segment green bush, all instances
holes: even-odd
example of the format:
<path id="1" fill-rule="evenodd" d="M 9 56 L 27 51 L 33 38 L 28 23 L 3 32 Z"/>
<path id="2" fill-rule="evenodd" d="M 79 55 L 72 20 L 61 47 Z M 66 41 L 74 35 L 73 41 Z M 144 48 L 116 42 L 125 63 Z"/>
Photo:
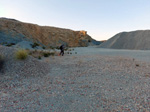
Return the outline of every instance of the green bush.
<path id="1" fill-rule="evenodd" d="M 28 52 L 25 50 L 18 50 L 15 55 L 16 55 L 16 58 L 20 60 L 25 60 L 28 56 Z"/>

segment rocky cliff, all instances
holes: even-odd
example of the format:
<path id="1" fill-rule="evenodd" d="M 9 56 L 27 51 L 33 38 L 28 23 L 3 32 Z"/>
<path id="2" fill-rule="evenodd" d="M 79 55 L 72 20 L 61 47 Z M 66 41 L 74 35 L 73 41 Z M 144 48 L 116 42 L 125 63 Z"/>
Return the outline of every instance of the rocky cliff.
<path id="1" fill-rule="evenodd" d="M 145 50 L 150 50 L 150 30 L 141 30 L 139 31 L 125 32 L 119 33 L 114 36 L 105 42 L 100 45 L 101 48 L 106 48 L 121 49 L 130 49 Z"/>
<path id="2" fill-rule="evenodd" d="M 64 44 L 67 46 L 75 47 L 78 46 L 88 46 L 89 44 L 89 42 L 93 42 L 93 45 L 96 41 L 89 36 L 86 31 L 74 31 L 69 29 L 65 29 L 53 27 L 45 26 L 40 26 L 35 24 L 25 23 L 13 19 L 1 18 L 0 19 L 0 43 L 15 43 L 15 44 L 22 41 L 29 41 L 36 42 L 47 47 L 50 46 L 56 47 L 62 44 Z"/>

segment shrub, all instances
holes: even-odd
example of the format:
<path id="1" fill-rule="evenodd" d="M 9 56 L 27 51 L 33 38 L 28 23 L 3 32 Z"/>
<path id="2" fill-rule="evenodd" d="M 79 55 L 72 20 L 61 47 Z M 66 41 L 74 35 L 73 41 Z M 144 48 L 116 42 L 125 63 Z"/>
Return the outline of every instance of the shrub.
<path id="1" fill-rule="evenodd" d="M 3 68 L 4 64 L 4 60 L 2 56 L 0 54 L 0 73 Z"/>
<path id="2" fill-rule="evenodd" d="M 40 59 L 44 56 L 45 57 L 53 56 L 57 53 L 55 52 L 46 51 L 40 50 L 30 50 L 28 51 L 29 55 L 33 56 L 35 58 Z"/>
<path id="3" fill-rule="evenodd" d="M 44 52 L 43 55 L 45 57 L 49 57 L 50 55 L 50 53 L 48 52 Z"/>
<path id="4" fill-rule="evenodd" d="M 29 51 L 29 55 L 32 55 L 32 52 Z"/>
<path id="5" fill-rule="evenodd" d="M 53 46 L 49 46 L 50 49 L 55 49 Z"/>
<path id="6" fill-rule="evenodd" d="M 35 43 L 31 45 L 33 49 L 34 48 L 38 46 L 40 45 L 37 43 Z"/>
<path id="7" fill-rule="evenodd" d="M 68 48 L 63 49 L 66 51 L 68 51 Z"/>
<path id="8" fill-rule="evenodd" d="M 1 45 L 6 45 L 8 43 L 6 42 L 2 42 Z"/>
<path id="9" fill-rule="evenodd" d="M 53 52 L 51 52 L 50 55 L 53 56 L 56 54 Z"/>
<path id="10" fill-rule="evenodd" d="M 38 59 L 41 59 L 41 56 L 39 56 Z"/>
<path id="11" fill-rule="evenodd" d="M 45 57 L 54 56 L 56 54 L 53 52 L 43 52 L 43 56 Z"/>
<path id="12" fill-rule="evenodd" d="M 88 42 L 91 42 L 91 40 L 88 40 Z"/>
<path id="13" fill-rule="evenodd" d="M 10 47 L 16 44 L 14 43 L 10 43 L 6 45 L 6 46 Z"/>
<path id="14" fill-rule="evenodd" d="M 68 51 L 72 51 L 72 49 L 68 49 Z"/>
<path id="15" fill-rule="evenodd" d="M 42 53 L 41 52 L 43 51 L 35 50 L 30 50 L 29 49 L 28 54 L 34 57 L 35 58 L 39 58 L 39 56 L 42 57 Z"/>
<path id="16" fill-rule="evenodd" d="M 45 49 L 44 45 L 42 48 Z"/>
<path id="17" fill-rule="evenodd" d="M 29 53 L 25 50 L 18 50 L 16 53 L 16 58 L 20 60 L 25 60 L 27 58 L 28 54 Z"/>
<path id="18" fill-rule="evenodd" d="M 59 50 L 61 48 L 58 46 L 55 48 Z"/>

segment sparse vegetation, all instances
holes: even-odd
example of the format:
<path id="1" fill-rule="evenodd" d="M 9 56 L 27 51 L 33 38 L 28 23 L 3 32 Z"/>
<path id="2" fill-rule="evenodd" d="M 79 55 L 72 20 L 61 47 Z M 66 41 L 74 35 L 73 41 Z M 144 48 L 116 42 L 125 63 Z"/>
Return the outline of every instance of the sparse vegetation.
<path id="1" fill-rule="evenodd" d="M 50 55 L 53 56 L 55 55 L 55 52 L 51 52 Z"/>
<path id="2" fill-rule="evenodd" d="M 42 48 L 44 49 L 47 48 L 43 46 Z"/>
<path id="3" fill-rule="evenodd" d="M 55 49 L 53 46 L 49 46 L 50 49 Z"/>
<path id="4" fill-rule="evenodd" d="M 61 48 L 58 46 L 55 48 L 59 50 Z"/>
<path id="5" fill-rule="evenodd" d="M 26 48 L 27 51 L 30 49 Z"/>
<path id="6" fill-rule="evenodd" d="M 8 43 L 6 42 L 2 42 L 1 45 L 6 45 Z"/>
<path id="7" fill-rule="evenodd" d="M 88 40 L 88 42 L 91 42 L 91 40 Z"/>
<path id="8" fill-rule="evenodd" d="M 63 50 L 68 51 L 68 48 L 67 47 Z"/>
<path id="9" fill-rule="evenodd" d="M 41 59 L 41 56 L 39 56 L 38 59 Z"/>
<path id="10" fill-rule="evenodd" d="M 50 52 L 44 52 L 43 55 L 45 57 L 49 57 L 50 56 Z"/>
<path id="11" fill-rule="evenodd" d="M 0 55 L 0 73 L 2 71 L 4 64 L 4 57 L 3 59 L 2 55 Z"/>
<path id="12" fill-rule="evenodd" d="M 72 51 L 72 49 L 68 49 L 68 51 Z"/>
<path id="13" fill-rule="evenodd" d="M 54 56 L 55 53 L 53 52 L 44 52 L 43 55 L 45 57 Z"/>
<path id="14" fill-rule="evenodd" d="M 28 53 L 29 51 L 29 55 L 34 56 L 32 57 L 40 59 L 44 56 L 45 57 L 53 56 L 57 53 L 55 52 L 46 51 L 40 50 L 29 50 Z"/>
<path id="15" fill-rule="evenodd" d="M 42 52 L 44 51 L 34 50 L 29 50 L 28 53 L 29 51 L 29 55 L 34 56 L 32 57 L 36 58 L 42 57 Z"/>
<path id="16" fill-rule="evenodd" d="M 12 47 L 10 46 L 15 45 L 15 43 L 10 43 L 5 46 Z"/>
<path id="17" fill-rule="evenodd" d="M 25 60 L 28 56 L 28 54 L 27 50 L 25 50 L 21 49 L 23 50 L 18 50 L 15 55 L 17 59 L 21 60 Z"/>
<path id="18" fill-rule="evenodd" d="M 82 60 L 79 60 L 78 63 L 79 67 L 83 62 Z"/>
<path id="19" fill-rule="evenodd" d="M 34 48 L 38 46 L 40 45 L 37 43 L 35 43 L 31 45 L 33 49 Z"/>

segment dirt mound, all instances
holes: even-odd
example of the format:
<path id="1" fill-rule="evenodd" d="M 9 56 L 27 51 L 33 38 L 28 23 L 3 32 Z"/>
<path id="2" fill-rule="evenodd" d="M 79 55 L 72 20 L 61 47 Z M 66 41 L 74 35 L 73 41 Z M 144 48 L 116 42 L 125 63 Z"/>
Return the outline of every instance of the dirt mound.
<path id="1" fill-rule="evenodd" d="M 100 45 L 101 48 L 106 48 L 121 49 L 130 49 L 145 50 L 150 50 L 150 30 L 140 30 L 140 31 L 124 32 L 117 34 L 105 42 Z"/>
<path id="2" fill-rule="evenodd" d="M 86 31 L 74 31 L 69 29 L 55 28 L 57 27 L 40 26 L 35 24 L 25 23 L 13 19 L 1 18 L 0 19 L 0 43 L 17 43 L 21 41 L 28 41 L 37 42 L 41 44 L 41 45 L 52 46 L 58 46 L 62 44 L 64 44 L 68 46 L 74 47 L 79 46 L 88 46 L 88 43 L 93 41 L 95 39 L 93 39 L 88 35 Z"/>

